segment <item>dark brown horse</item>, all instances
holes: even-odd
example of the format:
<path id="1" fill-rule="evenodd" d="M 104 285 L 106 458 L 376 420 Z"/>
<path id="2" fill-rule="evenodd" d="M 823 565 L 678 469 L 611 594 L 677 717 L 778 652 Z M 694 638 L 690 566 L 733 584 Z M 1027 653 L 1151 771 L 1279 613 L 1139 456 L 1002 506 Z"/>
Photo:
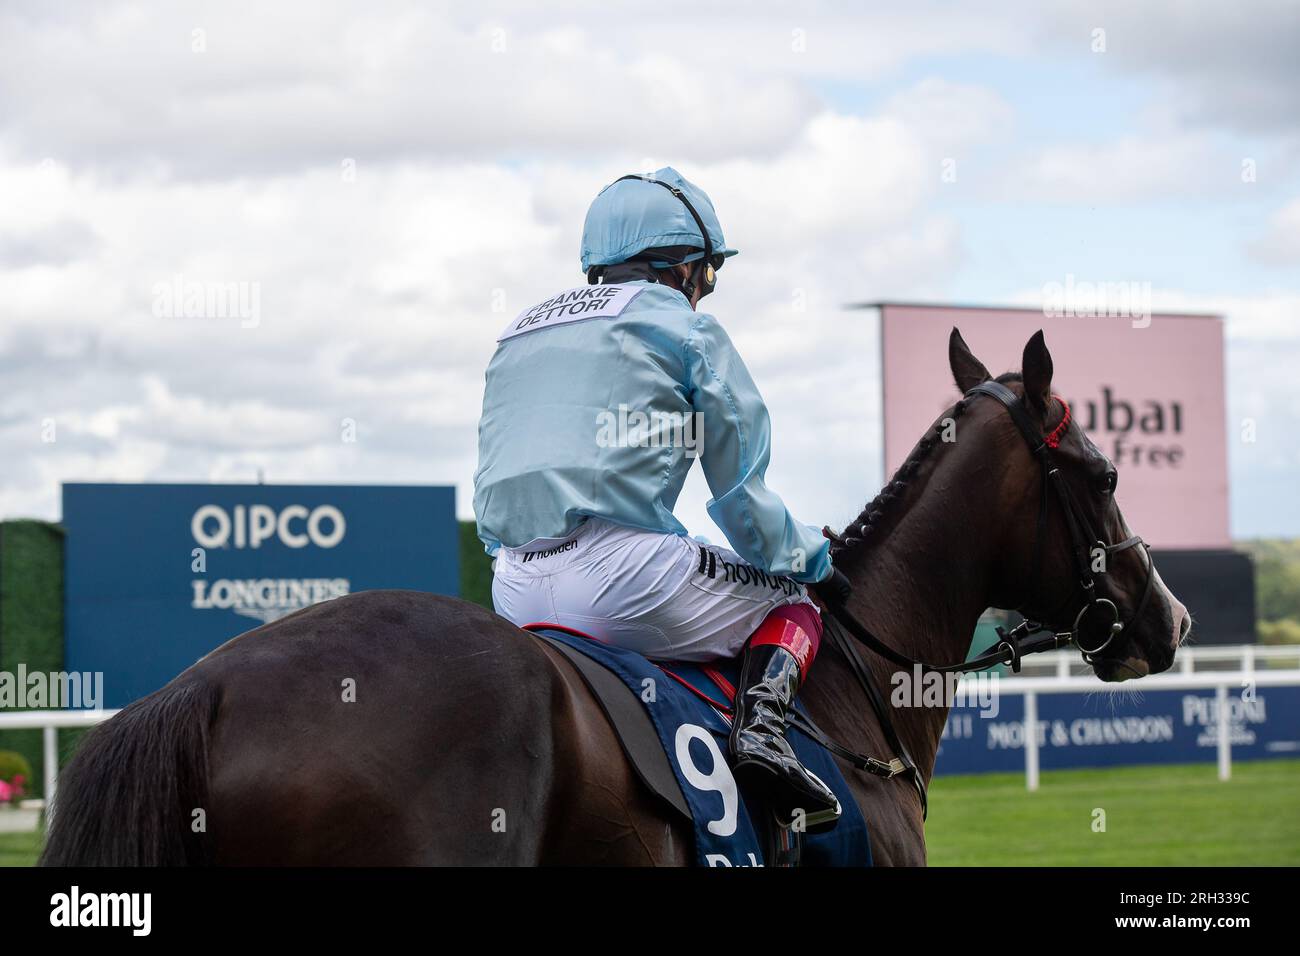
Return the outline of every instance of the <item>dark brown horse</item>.
<path id="1" fill-rule="evenodd" d="M 289 864 L 688 864 L 693 860 L 692 835 L 636 778 L 598 705 L 568 662 L 497 615 L 463 601 L 416 592 L 372 591 L 332 600 L 246 633 L 211 653 L 159 691 L 133 704 L 91 733 L 63 773 L 43 863 L 48 865 Z M 835 560 L 855 586 L 849 609 L 871 630 L 904 653 L 937 663 L 962 659 L 979 616 L 989 606 L 1016 608 L 1065 629 L 1080 608 L 1062 509 L 1049 510 L 1040 551 L 1034 547 L 1043 476 L 1004 407 L 986 398 L 965 398 L 946 413 L 957 441 L 940 441 L 943 422 L 923 439 L 884 490 L 840 537 Z M 843 764 L 844 772 L 870 826 L 878 864 L 924 864 L 926 855 L 920 798 L 909 781 L 868 776 Z M 1187 612 L 1156 576 L 1142 612 L 1093 665 L 1104 681 L 1166 670 L 1188 626 Z M 832 738 L 865 754 L 893 756 L 844 658 L 828 646 L 817 661 L 803 696 L 810 714 Z M 1111 496 L 1113 468 L 1076 425 L 1069 427 L 1054 457 L 1093 526 L 1117 542 L 1130 534 Z M 1047 433 L 1064 412 L 1050 394 L 1052 361 L 1039 333 L 1025 347 L 1022 376 L 1002 376 Z M 893 723 L 928 779 L 948 710 L 942 707 L 898 708 Z M 1148 575 L 1144 548 L 1118 554 L 1105 583 L 1125 614 L 1133 613 Z M 962 393 L 990 376 L 954 330 L 948 359 Z M 878 685 L 889 688 L 892 666 L 868 654 Z"/>

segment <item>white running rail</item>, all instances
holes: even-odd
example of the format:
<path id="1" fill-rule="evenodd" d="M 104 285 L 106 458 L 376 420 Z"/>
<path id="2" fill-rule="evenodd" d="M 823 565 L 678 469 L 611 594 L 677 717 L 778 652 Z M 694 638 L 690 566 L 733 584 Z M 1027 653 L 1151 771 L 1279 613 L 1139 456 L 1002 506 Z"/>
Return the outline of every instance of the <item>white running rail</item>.
<path id="1" fill-rule="evenodd" d="M 1198 665 L 1233 664 L 1232 670 L 1250 672 L 1282 666 L 1300 668 L 1300 645 L 1234 645 L 1204 646 L 1191 645 L 1177 650 L 1175 668 L 1182 674 L 1199 673 Z M 1062 678 L 1070 678 L 1072 670 L 1080 675 L 1090 673 L 1076 649 L 1068 648 L 1024 657 L 1022 664 L 1022 675 L 1035 676 L 1049 671 Z M 1018 675 L 1003 674 L 1006 679 L 1019 679 Z"/>
<path id="2" fill-rule="evenodd" d="M 44 799 L 47 822 L 52 811 L 57 782 L 58 764 L 57 730 L 61 728 L 81 728 L 93 726 L 115 715 L 119 711 L 111 709 L 94 710 L 34 710 L 0 714 L 0 729 L 39 729 L 43 731 Z"/>
<path id="3" fill-rule="evenodd" d="M 1181 674 L 1171 672 L 1146 677 L 1137 682 L 1102 682 L 1093 676 L 1011 677 L 998 680 L 997 693 L 1024 694 L 1024 726 L 1026 785 L 1031 792 L 1039 789 L 1039 756 L 1037 707 L 1039 694 L 1120 692 L 1138 689 L 1144 691 L 1216 689 L 1218 704 L 1217 742 L 1219 779 L 1225 781 L 1231 778 L 1231 742 L 1228 699 L 1231 688 L 1240 694 L 1242 687 L 1300 686 L 1300 668 L 1204 672 Z"/>

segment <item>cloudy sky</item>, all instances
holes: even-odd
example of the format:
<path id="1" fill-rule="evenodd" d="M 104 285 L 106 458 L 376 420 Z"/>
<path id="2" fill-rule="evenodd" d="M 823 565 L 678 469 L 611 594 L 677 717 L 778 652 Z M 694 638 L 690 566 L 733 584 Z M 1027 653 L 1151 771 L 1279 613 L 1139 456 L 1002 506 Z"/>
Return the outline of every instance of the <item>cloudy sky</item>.
<path id="1" fill-rule="evenodd" d="M 730 330 L 773 409 L 776 454 L 769 478 L 803 521 L 838 524 L 852 516 L 880 483 L 877 331 L 869 314 L 843 311 L 845 302 L 886 299 L 1036 304 L 1045 284 L 1066 278 L 1150 282 L 1154 307 L 1225 314 L 1230 421 L 1257 420 L 1257 443 L 1229 442 L 1235 535 L 1300 534 L 1300 56 L 1300 5 L 1293 2 L 791 4 L 429 3 L 6 3 L 0 9 L 0 516 L 58 518 L 60 480 L 218 481 L 456 483 L 461 516 L 468 517 L 483 369 L 508 315 L 556 290 L 579 284 L 578 243 L 584 209 L 600 187 L 620 174 L 672 164 L 712 194 L 731 245 L 741 248 L 707 305 Z M 231 283 L 246 297 L 236 315 L 191 317 L 167 290 L 196 283 L 204 289 Z M 710 534 L 698 473 L 678 510 L 690 528 Z M 1001 371 L 1017 361 L 986 356 Z"/>

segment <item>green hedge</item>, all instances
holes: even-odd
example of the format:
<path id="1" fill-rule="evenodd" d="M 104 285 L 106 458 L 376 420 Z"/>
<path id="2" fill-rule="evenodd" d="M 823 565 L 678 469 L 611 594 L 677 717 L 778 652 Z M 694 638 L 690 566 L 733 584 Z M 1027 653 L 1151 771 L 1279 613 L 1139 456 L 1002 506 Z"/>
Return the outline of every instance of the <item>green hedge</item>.
<path id="1" fill-rule="evenodd" d="M 459 545 L 461 598 L 492 609 L 491 590 L 492 578 L 491 559 L 484 551 L 482 542 L 478 539 L 475 521 L 459 521 L 460 540 Z"/>
<path id="2" fill-rule="evenodd" d="M 21 662 L 29 672 L 51 673 L 63 670 L 63 529 L 58 525 L 32 520 L 14 520 L 0 523 L 0 670 L 15 675 Z M 26 788 L 28 796 L 42 796 L 43 766 L 41 732 L 36 730 L 0 730 L 0 750 L 13 750 L 24 756 L 32 766 L 33 778 Z M 68 741 L 60 739 L 61 750 Z"/>
<path id="3" fill-rule="evenodd" d="M 1240 548 L 1252 556 L 1255 562 L 1256 598 L 1259 640 L 1266 644 L 1300 644 L 1300 539 L 1259 539 L 1241 543 Z"/>

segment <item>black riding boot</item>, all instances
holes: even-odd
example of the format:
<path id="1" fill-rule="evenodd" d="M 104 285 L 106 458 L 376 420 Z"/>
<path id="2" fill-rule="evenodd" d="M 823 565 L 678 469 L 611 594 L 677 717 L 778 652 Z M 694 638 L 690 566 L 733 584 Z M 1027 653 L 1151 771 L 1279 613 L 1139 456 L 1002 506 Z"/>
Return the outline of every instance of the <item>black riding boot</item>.
<path id="1" fill-rule="evenodd" d="M 785 737 L 787 712 L 799 688 L 800 674 L 796 657 L 788 650 L 773 643 L 747 647 L 744 655 L 729 744 L 733 759 L 733 770 L 743 788 L 752 787 L 767 799 L 781 821 L 789 825 L 796 810 L 803 810 L 807 830 L 827 829 L 837 823 L 841 810 L 834 793 L 819 779 L 802 766 Z"/>

